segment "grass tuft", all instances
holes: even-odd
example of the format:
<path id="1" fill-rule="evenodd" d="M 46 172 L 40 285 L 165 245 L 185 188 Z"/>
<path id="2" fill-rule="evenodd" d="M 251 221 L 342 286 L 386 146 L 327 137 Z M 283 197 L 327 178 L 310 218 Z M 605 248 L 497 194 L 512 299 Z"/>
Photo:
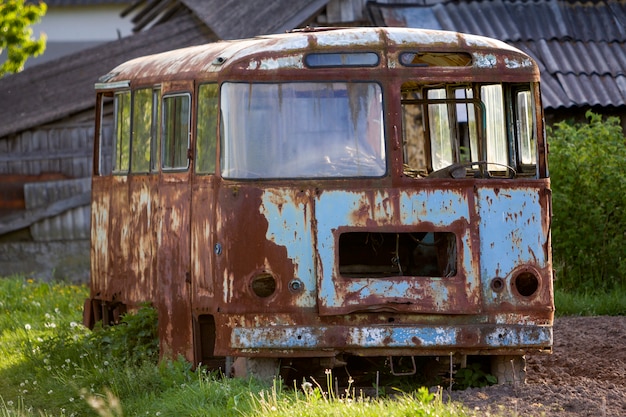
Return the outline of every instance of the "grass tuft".
<path id="1" fill-rule="evenodd" d="M 559 316 L 593 316 L 602 315 L 617 316 L 626 315 L 626 288 L 618 288 L 608 292 L 594 292 L 588 291 L 576 293 L 559 290 L 555 291 L 555 296 L 556 314 Z"/>

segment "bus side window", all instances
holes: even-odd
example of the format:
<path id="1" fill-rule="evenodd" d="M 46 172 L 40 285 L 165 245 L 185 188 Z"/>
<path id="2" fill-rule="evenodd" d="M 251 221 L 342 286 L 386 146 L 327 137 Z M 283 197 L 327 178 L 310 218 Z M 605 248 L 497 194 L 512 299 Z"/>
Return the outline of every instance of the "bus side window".
<path id="1" fill-rule="evenodd" d="M 114 100 L 114 120 L 115 131 L 114 135 L 113 172 L 118 174 L 123 173 L 127 173 L 129 169 L 130 153 L 131 119 L 131 98 L 130 91 L 115 93 Z"/>
<path id="2" fill-rule="evenodd" d="M 132 143 L 131 150 L 131 172 L 136 173 L 147 173 L 150 168 L 152 133 L 153 102 L 152 89 L 148 88 L 144 88 L 133 91 Z"/>
<path id="3" fill-rule="evenodd" d="M 406 175 L 413 176 L 426 176 L 428 173 L 427 152 L 429 152 L 425 135 L 423 116 L 423 104 L 408 104 L 402 103 L 402 119 L 404 171 Z"/>
<path id="4" fill-rule="evenodd" d="M 114 125 L 108 116 L 114 116 L 113 112 L 109 114 L 106 109 L 113 106 L 114 94 L 112 93 L 104 93 L 99 96 L 100 116 L 98 138 L 98 152 L 97 167 L 94 165 L 94 172 L 101 176 L 106 176 L 112 174 L 113 155 L 113 138 L 115 130 Z"/>
<path id="5" fill-rule="evenodd" d="M 532 172 L 534 173 L 536 164 L 536 150 L 537 144 L 535 122 L 531 91 L 527 90 L 514 90 L 515 122 L 519 158 L 519 163 L 523 171 Z"/>
<path id="6" fill-rule="evenodd" d="M 177 94 L 175 95 L 165 96 L 163 100 L 162 149 L 162 158 L 161 165 L 164 170 L 176 170 L 187 169 L 189 165 L 188 152 L 190 145 L 190 94 Z"/>
<path id="7" fill-rule="evenodd" d="M 431 153 L 432 169 L 436 171 L 451 165 L 455 162 L 455 150 L 451 128 L 451 122 L 448 105 L 449 104 L 443 103 L 428 104 L 428 113 Z M 434 89 L 428 91 L 428 99 L 442 100 L 446 99 L 446 89 Z"/>
<path id="8" fill-rule="evenodd" d="M 159 124 L 161 109 L 161 90 L 157 88 L 152 90 L 152 119 L 150 153 L 150 171 L 154 173 L 158 172 L 159 168 L 160 147 L 159 144 Z"/>
<path id="9" fill-rule="evenodd" d="M 491 163 L 489 166 L 489 171 L 506 171 L 506 166 L 509 165 L 509 148 L 507 139 L 506 122 L 506 115 L 504 109 L 504 101 L 502 85 L 497 84 L 485 85 L 481 87 L 481 99 L 485 107 L 485 125 L 486 147 L 486 160 Z"/>
<path id="10" fill-rule="evenodd" d="M 459 149 L 459 162 L 466 163 L 481 160 L 479 139 L 478 134 L 477 109 L 475 103 L 470 101 L 473 99 L 473 89 L 466 87 L 454 89 L 454 98 L 459 101 L 455 105 L 456 127 L 456 133 L 458 137 Z"/>
<path id="11" fill-rule="evenodd" d="M 216 159 L 217 126 L 218 108 L 218 84 L 201 84 L 198 89 L 197 116 L 196 118 L 197 124 L 195 169 L 198 174 L 210 174 L 215 173 Z"/>

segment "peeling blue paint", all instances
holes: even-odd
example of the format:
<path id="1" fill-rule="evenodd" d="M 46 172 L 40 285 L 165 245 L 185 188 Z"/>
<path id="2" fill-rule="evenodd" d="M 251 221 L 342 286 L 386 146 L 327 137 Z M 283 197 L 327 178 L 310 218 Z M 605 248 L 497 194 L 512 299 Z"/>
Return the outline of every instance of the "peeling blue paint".
<path id="1" fill-rule="evenodd" d="M 477 196 L 478 206 L 480 242 L 480 255 L 481 273 L 486 299 L 495 300 L 495 296 L 489 289 L 489 282 L 496 277 L 506 278 L 517 268 L 521 265 L 531 265 L 539 269 L 546 267 L 549 263 L 543 247 L 548 238 L 542 226 L 542 208 L 539 202 L 539 190 L 535 188 L 523 189 L 516 188 L 495 190 L 488 188 L 479 188 Z"/>
<path id="2" fill-rule="evenodd" d="M 311 307 L 315 305 L 316 282 L 315 265 L 311 227 L 310 210 L 305 210 L 305 205 L 301 202 L 294 201 L 291 190 L 285 191 L 278 189 L 271 189 L 264 192 L 262 198 L 262 203 L 259 210 L 266 217 L 268 224 L 266 238 L 278 245 L 285 247 L 289 258 L 293 260 L 295 276 L 304 284 L 304 290 L 293 303 L 301 307 Z"/>
<path id="3" fill-rule="evenodd" d="M 552 328 L 536 326 L 493 326 L 485 325 L 480 327 L 474 326 L 398 326 L 394 327 L 384 326 L 281 326 L 246 328 L 234 328 L 231 335 L 231 346 L 237 349 L 287 349 L 332 348 L 345 348 L 355 347 L 368 349 L 377 348 L 435 348 L 440 349 L 464 347 L 483 347 L 488 349 L 544 347 L 552 343 Z M 335 346 L 337 338 L 332 336 L 341 334 L 341 346 Z"/>
<path id="4" fill-rule="evenodd" d="M 464 306 L 464 314 L 474 313 L 480 309 L 479 299 L 472 295 L 479 290 L 478 271 L 475 271 L 469 226 L 460 237 L 459 254 L 466 279 L 400 276 L 385 278 L 363 278 L 353 277 L 346 279 L 340 277 L 336 268 L 336 235 L 339 228 L 361 228 L 374 231 L 386 225 L 401 226 L 415 226 L 415 230 L 450 227 L 453 223 L 465 221 L 469 225 L 470 214 L 469 203 L 464 193 L 460 191 L 436 189 L 400 193 L 394 204 L 394 197 L 383 191 L 377 191 L 371 196 L 362 192 L 328 191 L 322 194 L 316 202 L 317 240 L 321 270 L 318 279 L 318 300 L 321 313 L 339 308 L 366 308 L 365 299 L 371 297 L 381 303 L 404 303 L 412 306 L 413 311 L 434 312 L 449 312 L 454 310 L 453 305 Z M 449 294 L 453 294 L 458 298 L 452 301 Z"/>

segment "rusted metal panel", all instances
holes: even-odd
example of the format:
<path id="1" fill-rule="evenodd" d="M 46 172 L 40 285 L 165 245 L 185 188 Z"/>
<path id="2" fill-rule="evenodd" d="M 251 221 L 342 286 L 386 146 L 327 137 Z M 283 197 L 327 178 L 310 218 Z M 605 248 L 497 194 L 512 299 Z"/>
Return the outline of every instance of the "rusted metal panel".
<path id="1" fill-rule="evenodd" d="M 541 196 L 546 183 L 507 189 L 489 179 L 482 187 L 409 189 L 400 192 L 382 191 L 307 190 L 288 188 L 268 188 L 261 192 L 256 187 L 242 186 L 225 188 L 217 208 L 224 207 L 223 217 L 218 217 L 218 240 L 224 249 L 217 255 L 222 291 L 219 310 L 235 319 L 222 324 L 216 348 L 220 354 L 309 355 L 309 348 L 320 354 L 325 349 L 366 354 L 376 349 L 397 348 L 406 354 L 436 354 L 453 346 L 467 353 L 490 349 L 492 353 L 504 351 L 517 344 L 517 348 L 548 349 L 551 344 L 551 328 L 547 326 L 553 313 L 547 246 L 546 198 Z M 417 230 L 453 230 L 458 239 L 460 269 L 451 277 L 399 276 L 368 278 L 342 277 L 338 268 L 338 234 L 361 228 L 370 232 Z M 534 267 L 542 278 L 539 291 L 527 300 L 519 300 L 512 274 Z M 252 277 L 262 272 L 272 272 L 278 279 L 276 291 L 265 300 L 250 291 Z M 400 322 L 400 315 L 438 324 L 434 327 Z M 467 316 L 467 323 L 450 328 L 448 314 Z M 444 328 L 445 341 L 428 340 L 427 335 Z M 291 319 L 265 316 L 270 312 L 290 312 Z M 295 279 L 302 284 L 301 291 L 291 291 L 288 284 Z M 494 288 L 490 280 L 504 276 L 503 288 Z M 388 312 L 386 319 L 355 314 Z M 372 339 L 365 343 L 363 330 L 372 329 Z M 392 317 L 398 328 L 381 324 Z M 258 313 L 249 322 L 243 318 L 246 313 Z M 253 213 L 251 217 L 241 218 L 238 213 Z M 507 273 L 501 274 L 503 262 L 508 265 Z M 510 313 L 492 316 L 491 310 Z M 350 323 L 339 324 L 352 314 Z M 504 260 L 502 244 L 508 245 Z M 374 334 L 386 334 L 378 339 Z"/>
<path id="2" fill-rule="evenodd" d="M 91 227 L 91 276 L 90 280 L 92 297 L 97 296 L 105 299 L 111 296 L 109 291 L 111 278 L 113 280 L 113 274 L 109 267 L 110 263 L 109 241 L 110 237 L 109 233 L 111 189 L 111 177 L 101 177 L 95 176 L 92 180 Z"/>
<path id="3" fill-rule="evenodd" d="M 157 255 L 157 246 L 156 242 L 157 234 L 157 226 L 155 212 L 159 206 L 158 195 L 158 177 L 146 175 L 133 175 L 128 178 L 129 194 L 129 217 L 127 221 L 130 225 L 128 238 L 130 242 L 129 253 L 125 254 L 125 258 L 130 266 L 125 297 L 131 305 L 136 305 L 148 298 L 152 300 L 155 282 Z"/>
<path id="4" fill-rule="evenodd" d="M 306 252 L 291 259 L 288 255 L 288 247 L 277 243 L 272 239 L 277 239 L 280 244 L 280 238 L 266 238 L 267 233 L 272 233 L 268 228 L 268 220 L 261 211 L 263 191 L 260 187 L 243 184 L 235 186 L 222 187 L 217 195 L 215 244 L 220 248 L 215 254 L 216 272 L 216 292 L 219 296 L 220 310 L 225 313 L 233 313 L 251 311 L 297 311 L 299 307 L 291 303 L 292 296 L 287 287 L 288 283 L 295 278 L 296 262 L 302 260 L 309 265 L 312 261 L 306 259 Z M 261 299 L 252 292 L 252 282 L 257 276 L 270 273 L 277 277 L 275 294 Z M 299 268 L 299 272 L 307 284 L 302 291 L 310 293 L 314 288 L 306 274 L 314 274 L 314 270 Z M 306 212 L 300 212 L 300 217 L 306 216 Z M 284 225 L 285 221 L 275 218 Z M 312 256 L 310 248 L 308 256 Z"/>
<path id="5" fill-rule="evenodd" d="M 121 175 L 113 175 L 110 187 L 109 214 L 107 250 L 109 252 L 108 257 L 107 273 L 110 277 L 108 291 L 102 296 L 113 301 L 117 301 L 128 294 L 128 281 L 135 266 L 131 264 L 131 252 L 133 244 L 131 237 L 131 220 L 130 195 L 128 187 L 128 177 Z"/>
<path id="6" fill-rule="evenodd" d="M 193 220 L 191 226 L 191 268 L 193 288 L 192 293 L 192 303 L 196 313 L 208 312 L 213 314 L 216 308 L 213 298 L 215 294 L 215 282 L 214 255 L 221 252 L 221 245 L 218 246 L 214 239 L 217 224 L 215 216 L 215 177 L 211 175 L 198 176 L 193 185 L 192 194 L 192 206 Z"/>
<path id="7" fill-rule="evenodd" d="M 190 210 L 191 192 L 189 181 L 189 172 L 184 173 L 169 173 L 161 177 L 161 182 L 159 186 L 159 221 L 156 227 L 158 231 L 157 242 L 158 247 L 155 304 L 158 311 L 159 335 L 161 342 L 161 355 L 182 355 L 188 358 L 193 358 L 193 344 L 191 302 L 190 236 L 191 214 Z"/>
<path id="8" fill-rule="evenodd" d="M 208 78 L 218 75 L 231 78 L 237 76 L 247 79 L 252 75 L 261 79 L 272 76 L 273 71 L 299 70 L 305 68 L 302 59 L 303 52 L 324 51 L 341 49 L 368 50 L 386 50 L 387 54 L 382 57 L 382 66 L 400 69 L 398 51 L 422 50 L 470 51 L 475 58 L 472 66 L 455 68 L 455 72 L 446 72 L 426 67 L 419 70 L 422 77 L 435 76 L 442 80 L 458 81 L 464 79 L 482 80 L 505 79 L 525 75 L 535 81 L 539 81 L 539 70 L 528 56 L 517 49 L 497 40 L 471 35 L 449 32 L 399 28 L 355 28 L 342 30 L 342 36 L 338 36 L 332 31 L 316 31 L 267 36 L 234 42 L 221 42 L 191 47 L 135 59 L 122 64 L 110 72 L 109 82 L 132 80 L 157 83 L 168 80 L 183 79 L 191 77 Z M 345 67 L 336 71 L 346 74 Z M 363 69 L 352 69 L 356 72 L 363 72 Z"/>
<path id="9" fill-rule="evenodd" d="M 553 296 L 551 274 L 549 208 L 549 195 L 547 181 L 540 181 L 530 185 L 516 183 L 516 187 L 512 187 L 508 184 L 498 187 L 480 188 L 477 195 L 480 233 L 480 259 L 483 295 L 487 309 L 513 310 L 527 309 L 541 314 L 542 310 L 550 309 Z M 537 289 L 530 295 L 524 294 L 524 288 L 517 286 L 515 280 L 525 272 L 529 272 L 540 278 L 536 283 Z M 493 285 L 496 279 L 501 279 L 504 285 Z"/>
<path id="10" fill-rule="evenodd" d="M 397 193 L 386 191 L 363 192 L 353 191 L 333 191 L 323 193 L 316 202 L 315 209 L 320 264 L 318 302 L 320 315 L 337 314 L 388 308 L 393 311 L 456 314 L 470 314 L 480 311 L 479 287 L 473 267 L 476 263 L 476 252 L 472 250 L 471 224 L 476 219 L 469 213 L 475 211 L 469 206 L 467 194 L 472 192 L 472 188 L 458 191 L 445 189 L 407 190 Z M 460 241 L 459 263 L 463 266 L 454 276 L 440 277 L 403 277 L 401 271 L 395 276 L 387 278 L 342 278 L 338 270 L 336 259 L 339 232 L 357 229 L 370 233 L 385 232 L 435 232 L 440 230 L 453 231 Z"/>
<path id="11" fill-rule="evenodd" d="M 435 355 L 445 355 L 451 351 L 461 350 L 476 353 L 484 349 L 514 349 L 518 350 L 542 348 L 551 344 L 552 336 L 552 329 L 548 327 L 534 327 L 517 325 L 447 326 L 390 326 L 386 325 L 370 326 L 288 326 L 237 327 L 232 330 L 230 345 L 239 352 L 272 356 L 276 354 L 271 351 L 277 351 L 281 354 L 306 350 L 326 350 L 333 353 L 343 351 L 361 353 L 371 350 L 394 349 L 394 354 L 414 354 L 419 349 L 420 354 Z"/>

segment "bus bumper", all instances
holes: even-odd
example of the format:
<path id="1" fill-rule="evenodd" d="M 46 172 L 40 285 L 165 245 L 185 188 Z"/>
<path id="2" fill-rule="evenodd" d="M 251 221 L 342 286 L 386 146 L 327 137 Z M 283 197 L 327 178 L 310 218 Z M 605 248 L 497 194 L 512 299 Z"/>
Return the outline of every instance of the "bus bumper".
<path id="1" fill-rule="evenodd" d="M 483 324 L 479 325 L 436 326 L 396 326 L 372 325 L 356 327 L 352 326 L 272 326 L 248 328 L 237 327 L 232 330 L 230 338 L 230 349 L 240 354 L 260 354 L 264 356 L 280 356 L 287 353 L 296 356 L 331 356 L 341 352 L 365 356 L 392 355 L 446 355 L 452 353 L 471 354 L 523 354 L 530 351 L 551 352 L 553 335 L 552 326 Z"/>

